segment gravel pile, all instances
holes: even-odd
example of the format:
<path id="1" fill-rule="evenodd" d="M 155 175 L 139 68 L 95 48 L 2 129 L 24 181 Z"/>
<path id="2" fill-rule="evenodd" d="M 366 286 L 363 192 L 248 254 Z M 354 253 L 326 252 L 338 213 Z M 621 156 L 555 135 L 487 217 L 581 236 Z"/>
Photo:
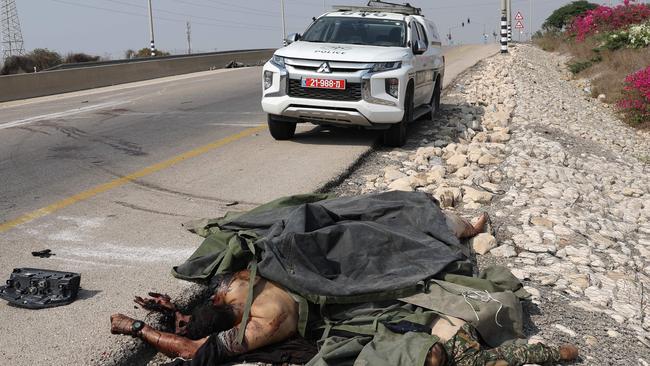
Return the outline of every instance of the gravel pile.
<path id="1" fill-rule="evenodd" d="M 578 345 L 583 354 L 582 365 L 648 365 L 650 358 L 650 200 L 650 134 L 633 129 L 622 123 L 610 108 L 585 94 L 585 81 L 570 80 L 562 57 L 520 44 L 507 56 L 498 55 L 482 62 L 459 78 L 445 95 L 442 115 L 433 122 L 423 121 L 415 124 L 408 145 L 401 149 L 378 149 L 333 192 L 345 195 L 391 190 L 426 191 L 438 198 L 444 208 L 456 210 L 468 217 L 487 210 L 492 216 L 492 232 L 476 238 L 472 242 L 479 266 L 497 263 L 507 265 L 526 285 L 535 298 L 526 305 L 526 333 L 532 342 L 542 341 L 552 344 L 571 342 Z"/>

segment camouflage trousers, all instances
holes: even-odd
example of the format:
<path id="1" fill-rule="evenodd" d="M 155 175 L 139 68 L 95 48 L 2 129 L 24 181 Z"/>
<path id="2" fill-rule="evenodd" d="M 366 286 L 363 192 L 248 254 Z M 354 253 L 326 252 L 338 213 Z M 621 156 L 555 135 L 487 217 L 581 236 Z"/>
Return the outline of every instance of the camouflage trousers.
<path id="1" fill-rule="evenodd" d="M 527 364 L 546 364 L 560 361 L 560 357 L 558 348 L 549 347 L 542 344 L 526 345 L 509 345 L 487 350 L 483 350 L 478 340 L 478 336 L 474 328 L 468 324 L 465 324 L 454 337 L 445 343 L 444 346 L 448 356 L 448 365 L 453 366 L 519 366 Z"/>

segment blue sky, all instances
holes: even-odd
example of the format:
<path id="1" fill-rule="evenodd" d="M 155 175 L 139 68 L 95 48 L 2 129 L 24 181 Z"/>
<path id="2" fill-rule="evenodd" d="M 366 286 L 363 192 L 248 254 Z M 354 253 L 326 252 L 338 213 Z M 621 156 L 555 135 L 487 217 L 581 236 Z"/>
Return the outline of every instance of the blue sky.
<path id="1" fill-rule="evenodd" d="M 25 47 L 29 50 L 36 48 L 48 48 L 62 53 L 73 52 L 83 52 L 116 58 L 121 57 L 126 49 L 136 49 L 149 46 L 149 35 L 147 13 L 147 0 L 16 0 L 25 42 Z M 187 48 L 186 22 L 190 21 L 192 25 L 192 46 L 195 51 L 206 51 L 237 49 L 278 47 L 281 41 L 280 0 L 153 0 L 157 47 L 180 54 Z M 481 43 L 484 26 L 488 33 L 498 29 L 500 0 L 409 0 L 412 4 L 423 8 L 426 16 L 437 23 L 441 34 L 446 34 L 451 27 L 455 41 L 465 43 Z M 323 14 L 324 4 L 329 8 L 333 4 L 365 4 L 360 0 L 285 0 L 287 17 L 287 32 L 302 32 L 311 21 L 311 17 Z M 565 0 L 533 0 L 533 29 L 537 30 L 545 18 L 556 8 L 569 2 Z M 530 26 L 529 11 L 530 0 L 513 0 L 513 12 L 521 11 L 525 17 L 524 24 Z M 472 19 L 470 25 L 459 27 L 468 18 Z"/>

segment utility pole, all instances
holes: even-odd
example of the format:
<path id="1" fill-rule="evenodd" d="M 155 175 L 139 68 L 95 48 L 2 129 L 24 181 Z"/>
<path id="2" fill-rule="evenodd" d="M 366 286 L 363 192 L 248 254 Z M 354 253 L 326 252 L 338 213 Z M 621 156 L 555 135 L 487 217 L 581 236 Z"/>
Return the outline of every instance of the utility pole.
<path id="1" fill-rule="evenodd" d="M 507 2 L 510 0 L 501 0 L 501 42 L 500 40 L 501 48 L 501 53 L 503 54 L 508 53 L 508 38 L 507 23 L 508 25 L 507 18 Z"/>
<path id="2" fill-rule="evenodd" d="M 508 42 L 512 42 L 512 0 L 508 0 L 506 4 L 506 15 L 508 18 Z"/>
<path id="3" fill-rule="evenodd" d="M 186 30 L 188 47 L 187 54 L 191 54 L 192 53 L 191 44 L 191 25 L 190 21 L 187 21 L 186 26 Z"/>
<path id="4" fill-rule="evenodd" d="M 25 55 L 24 45 L 20 23 L 15 2 L 15 0 L 0 0 L 0 34 L 2 49 L 2 58 L 0 61 L 4 61 L 9 57 L 14 56 Z"/>
<path id="5" fill-rule="evenodd" d="M 150 37 L 151 41 L 150 44 L 151 56 L 154 57 L 156 56 L 156 50 L 155 45 L 153 17 L 152 4 L 152 0 L 148 0 L 149 17 L 150 33 Z"/>
<path id="6" fill-rule="evenodd" d="M 281 9 L 282 27 L 282 38 L 284 44 L 287 35 L 286 33 L 286 29 L 285 10 L 285 1 L 283 0 L 280 1 L 281 5 Z"/>
<path id="7" fill-rule="evenodd" d="M 323 8 L 324 12 L 327 12 L 327 7 L 326 0 L 323 0 Z"/>
<path id="8" fill-rule="evenodd" d="M 529 0 L 529 30 L 530 40 L 532 43 L 533 29 L 533 5 L 532 0 Z"/>

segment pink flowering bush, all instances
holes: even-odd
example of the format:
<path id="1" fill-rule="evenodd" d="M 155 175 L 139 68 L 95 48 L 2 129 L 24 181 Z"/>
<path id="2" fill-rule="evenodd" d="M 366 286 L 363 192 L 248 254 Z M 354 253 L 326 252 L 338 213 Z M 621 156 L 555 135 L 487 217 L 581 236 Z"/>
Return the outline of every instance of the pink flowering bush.
<path id="1" fill-rule="evenodd" d="M 632 124 L 638 124 L 650 122 L 650 65 L 645 68 L 626 77 L 625 81 L 624 96 L 617 105 Z"/>
<path id="2" fill-rule="evenodd" d="M 570 34 L 575 36 L 577 41 L 583 41 L 588 36 L 608 31 L 611 31 L 626 27 L 632 24 L 638 24 L 650 19 L 650 6 L 645 4 L 634 4 L 629 0 L 625 0 L 624 4 L 613 7 L 601 6 L 595 9 L 586 11 L 583 15 L 577 16 L 573 21 L 568 30 Z"/>

